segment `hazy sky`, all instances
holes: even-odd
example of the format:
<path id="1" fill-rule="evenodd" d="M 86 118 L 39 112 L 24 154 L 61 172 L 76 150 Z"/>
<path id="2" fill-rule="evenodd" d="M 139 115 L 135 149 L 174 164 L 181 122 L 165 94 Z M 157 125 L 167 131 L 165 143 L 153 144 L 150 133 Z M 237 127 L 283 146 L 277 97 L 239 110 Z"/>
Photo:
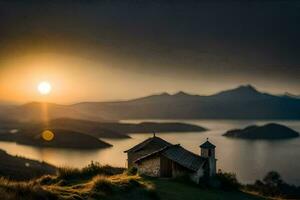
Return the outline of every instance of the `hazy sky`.
<path id="1" fill-rule="evenodd" d="M 147 95 L 152 93 L 184 91 L 201 94 L 210 94 L 242 84 L 252 84 L 261 90 L 277 93 L 289 92 L 300 94 L 300 3 L 296 1 L 230 1 L 154 0 L 150 1 L 134 0 L 130 1 L 122 0 L 75 0 L 71 1 L 29 0 L 0 0 L 0 99 L 18 101 L 45 100 L 59 102 L 74 102 L 86 100 L 100 100 L 125 99 Z M 36 85 L 43 80 L 49 81 L 53 86 L 53 93 L 47 97 L 41 97 L 36 91 Z"/>

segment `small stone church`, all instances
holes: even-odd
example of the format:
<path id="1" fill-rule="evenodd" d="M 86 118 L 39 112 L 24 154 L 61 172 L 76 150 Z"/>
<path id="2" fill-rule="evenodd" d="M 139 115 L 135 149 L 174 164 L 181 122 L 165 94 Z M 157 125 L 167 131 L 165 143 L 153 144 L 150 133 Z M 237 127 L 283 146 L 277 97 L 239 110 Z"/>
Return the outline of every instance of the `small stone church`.
<path id="1" fill-rule="evenodd" d="M 127 153 L 128 168 L 136 167 L 139 173 L 145 175 L 155 177 L 175 177 L 185 175 L 189 175 L 194 182 L 198 183 L 201 177 L 205 175 L 210 177 L 216 173 L 216 169 L 215 146 L 207 140 L 200 147 L 201 150 L 199 155 L 193 153 L 187 150 L 178 144 L 172 144 L 166 141 L 159 137 L 154 135 L 124 152 Z"/>

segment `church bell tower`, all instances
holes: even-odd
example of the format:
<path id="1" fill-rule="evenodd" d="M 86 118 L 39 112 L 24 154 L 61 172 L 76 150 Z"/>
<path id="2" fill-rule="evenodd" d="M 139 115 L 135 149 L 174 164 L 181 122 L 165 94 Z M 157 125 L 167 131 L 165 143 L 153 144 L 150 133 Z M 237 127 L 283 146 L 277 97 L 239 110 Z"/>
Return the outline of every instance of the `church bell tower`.
<path id="1" fill-rule="evenodd" d="M 200 156 L 208 159 L 209 167 L 209 176 L 216 174 L 216 161 L 217 161 L 215 157 L 215 150 L 216 146 L 212 144 L 212 143 L 208 141 L 208 137 L 206 141 L 201 145 L 200 146 L 201 151 L 200 154 L 202 155 Z"/>

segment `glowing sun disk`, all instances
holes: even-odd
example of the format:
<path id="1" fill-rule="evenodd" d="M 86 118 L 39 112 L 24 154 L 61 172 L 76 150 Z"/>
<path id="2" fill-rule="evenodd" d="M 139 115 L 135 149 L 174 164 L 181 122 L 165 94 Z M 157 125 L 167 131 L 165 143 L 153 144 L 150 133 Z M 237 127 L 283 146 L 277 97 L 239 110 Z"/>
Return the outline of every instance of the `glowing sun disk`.
<path id="1" fill-rule="evenodd" d="M 49 82 L 43 81 L 45 82 L 42 82 L 38 84 L 38 88 L 37 88 L 40 94 L 45 95 L 49 94 L 51 92 L 52 88 L 51 84 Z"/>

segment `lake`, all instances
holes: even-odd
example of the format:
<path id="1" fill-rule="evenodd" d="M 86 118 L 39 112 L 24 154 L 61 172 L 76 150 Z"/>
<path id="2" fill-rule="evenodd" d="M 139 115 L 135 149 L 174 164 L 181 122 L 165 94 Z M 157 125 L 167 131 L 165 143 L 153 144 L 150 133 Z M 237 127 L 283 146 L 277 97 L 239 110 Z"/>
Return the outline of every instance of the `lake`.
<path id="1" fill-rule="evenodd" d="M 210 130 L 205 132 L 173 133 L 157 133 L 158 136 L 175 144 L 179 143 L 188 150 L 198 154 L 200 153 L 199 145 L 203 143 L 208 138 L 216 146 L 217 168 L 227 172 L 235 172 L 239 180 L 244 183 L 252 182 L 259 178 L 261 179 L 269 170 L 276 170 L 282 175 L 283 179 L 289 183 L 300 185 L 300 137 L 298 138 L 274 141 L 256 140 L 247 140 L 227 138 L 222 136 L 225 131 L 236 128 L 243 128 L 246 126 L 255 124 L 260 125 L 270 122 L 274 122 L 286 125 L 300 133 L 300 121 L 280 121 L 274 120 L 270 121 L 254 120 L 142 120 L 145 121 L 170 122 L 177 121 L 194 124 L 208 128 Z M 104 140 L 114 145 L 110 148 L 97 150 L 75 150 L 67 149 L 39 148 L 8 142 L 0 142 L 0 148 L 13 155 L 17 155 L 48 162 L 55 165 L 60 166 L 83 167 L 92 161 L 96 161 L 102 164 L 109 164 L 115 166 L 126 167 L 126 155 L 123 151 L 151 136 L 152 132 L 148 134 L 131 134 L 132 139 L 106 139 Z M 127 120 L 126 122 L 136 123 L 141 120 Z"/>

